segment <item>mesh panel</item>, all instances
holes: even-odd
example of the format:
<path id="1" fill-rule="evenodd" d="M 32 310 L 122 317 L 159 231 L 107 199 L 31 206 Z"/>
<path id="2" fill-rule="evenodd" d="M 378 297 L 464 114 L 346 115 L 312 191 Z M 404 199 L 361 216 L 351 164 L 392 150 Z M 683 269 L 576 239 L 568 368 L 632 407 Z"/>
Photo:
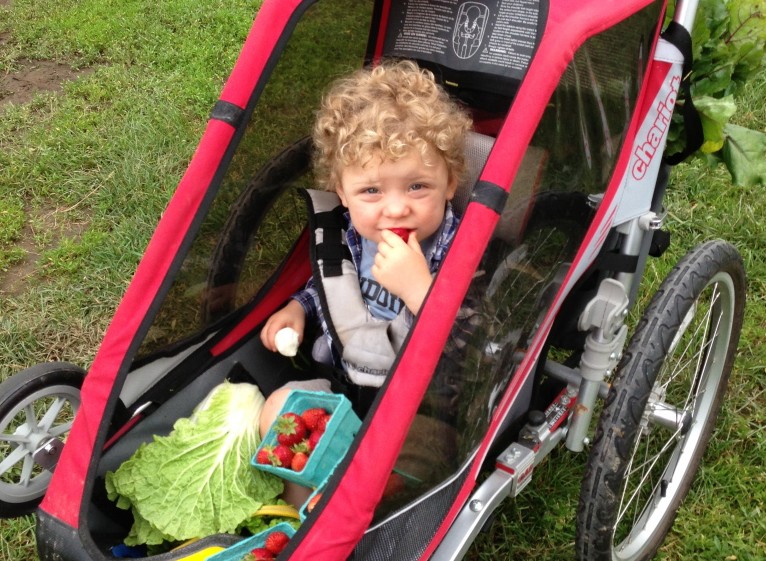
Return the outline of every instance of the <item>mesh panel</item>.
<path id="1" fill-rule="evenodd" d="M 349 560 L 354 561 L 414 561 L 420 558 L 452 505 L 465 480 L 469 465 L 456 478 L 424 499 L 400 511 L 390 519 L 367 532 L 358 544 Z"/>
<path id="2" fill-rule="evenodd" d="M 494 138 L 489 136 L 474 132 L 469 132 L 466 137 L 465 146 L 465 155 L 467 167 L 465 176 L 460 183 L 453 199 L 452 204 L 458 216 L 462 216 L 469 201 L 474 185 L 478 179 L 480 174 L 483 169 L 491 149 L 494 143 Z"/>

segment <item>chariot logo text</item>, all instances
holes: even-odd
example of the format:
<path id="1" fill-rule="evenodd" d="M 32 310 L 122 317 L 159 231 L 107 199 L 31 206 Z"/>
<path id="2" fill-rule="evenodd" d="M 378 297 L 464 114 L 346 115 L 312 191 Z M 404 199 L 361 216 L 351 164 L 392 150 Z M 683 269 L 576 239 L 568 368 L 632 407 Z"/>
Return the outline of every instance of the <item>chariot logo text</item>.
<path id="1" fill-rule="evenodd" d="M 656 109 L 656 117 L 651 127 L 646 134 L 643 140 L 643 143 L 636 147 L 634 154 L 635 158 L 632 168 L 632 175 L 636 180 L 640 180 L 645 176 L 652 161 L 656 154 L 658 148 L 661 144 L 669 126 L 674 105 L 676 100 L 681 77 L 675 76 L 671 80 L 669 85 L 670 90 L 664 100 L 660 100 L 657 104 Z"/>

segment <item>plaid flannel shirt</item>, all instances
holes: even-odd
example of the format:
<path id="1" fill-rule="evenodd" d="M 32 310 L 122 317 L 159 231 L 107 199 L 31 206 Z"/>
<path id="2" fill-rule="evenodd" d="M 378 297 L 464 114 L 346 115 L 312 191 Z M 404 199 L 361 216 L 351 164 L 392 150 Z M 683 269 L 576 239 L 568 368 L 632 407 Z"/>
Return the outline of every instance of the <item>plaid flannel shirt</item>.
<path id="1" fill-rule="evenodd" d="M 435 235 L 435 239 L 433 244 L 426 254 L 426 260 L 433 275 L 437 272 L 455 235 L 460 219 L 454 214 L 451 204 L 448 203 L 440 230 Z M 331 341 L 331 337 L 313 278 L 308 281 L 305 288 L 292 296 L 293 299 L 299 302 L 305 311 L 307 323 L 318 321 L 329 345 Z M 349 214 L 344 215 L 348 225 L 346 229 L 346 241 L 352 256 L 354 265 L 358 271 L 360 267 L 362 255 L 362 239 L 351 223 Z M 331 344 L 333 360 L 336 366 L 340 366 L 340 358 L 336 356 Z M 412 321 L 412 313 L 405 309 L 406 314 Z"/>

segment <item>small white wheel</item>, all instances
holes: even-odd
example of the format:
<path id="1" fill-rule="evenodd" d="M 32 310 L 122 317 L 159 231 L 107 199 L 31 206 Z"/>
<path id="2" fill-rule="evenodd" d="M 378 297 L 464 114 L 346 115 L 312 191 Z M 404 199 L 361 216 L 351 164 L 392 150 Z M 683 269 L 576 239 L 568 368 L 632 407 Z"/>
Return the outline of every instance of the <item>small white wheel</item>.
<path id="1" fill-rule="evenodd" d="M 80 404 L 80 391 L 85 375 L 83 368 L 60 361 L 36 365 L 13 376 L 0 384 L 0 517 L 5 518 L 21 516 L 33 512 L 44 496 L 50 481 L 52 473 L 72 425 L 74 416 Z"/>

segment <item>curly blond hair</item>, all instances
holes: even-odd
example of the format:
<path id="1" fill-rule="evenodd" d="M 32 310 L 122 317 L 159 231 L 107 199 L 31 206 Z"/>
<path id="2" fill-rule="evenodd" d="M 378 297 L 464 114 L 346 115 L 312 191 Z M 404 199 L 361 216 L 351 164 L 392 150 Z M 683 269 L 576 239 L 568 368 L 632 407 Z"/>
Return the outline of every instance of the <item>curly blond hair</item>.
<path id="1" fill-rule="evenodd" d="M 339 186 L 342 169 L 351 165 L 363 166 L 378 155 L 386 160 L 397 161 L 415 147 L 427 165 L 429 148 L 444 159 L 452 179 L 460 180 L 465 170 L 464 139 L 472 124 L 470 117 L 435 81 L 432 73 L 409 61 L 385 61 L 374 67 L 360 70 L 336 82 L 324 99 L 318 113 L 313 134 L 314 148 L 314 168 L 316 180 L 326 189 L 333 190 Z"/>

